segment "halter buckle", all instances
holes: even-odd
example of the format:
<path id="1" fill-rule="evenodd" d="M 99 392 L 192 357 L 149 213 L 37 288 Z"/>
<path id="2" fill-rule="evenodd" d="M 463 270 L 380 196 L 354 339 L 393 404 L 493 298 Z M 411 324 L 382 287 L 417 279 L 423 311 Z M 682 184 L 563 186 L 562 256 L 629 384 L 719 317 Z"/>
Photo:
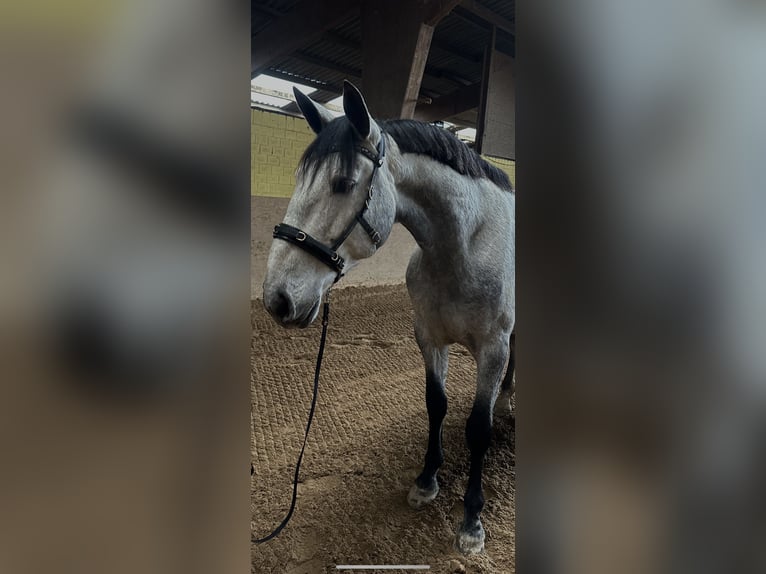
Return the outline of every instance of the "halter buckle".
<path id="1" fill-rule="evenodd" d="M 306 240 L 306 233 L 302 231 L 299 231 L 296 235 L 296 240 L 297 240 L 302 242 Z"/>
<path id="2" fill-rule="evenodd" d="M 381 238 L 380 234 L 376 229 L 370 236 L 371 241 L 375 244 L 376 248 L 380 242 Z"/>

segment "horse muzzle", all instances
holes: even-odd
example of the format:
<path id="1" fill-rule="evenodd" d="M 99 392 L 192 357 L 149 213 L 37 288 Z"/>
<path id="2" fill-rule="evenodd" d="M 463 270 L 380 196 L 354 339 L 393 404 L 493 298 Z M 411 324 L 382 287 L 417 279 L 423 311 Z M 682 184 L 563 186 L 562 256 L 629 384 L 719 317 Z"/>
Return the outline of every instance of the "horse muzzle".
<path id="1" fill-rule="evenodd" d="M 302 301 L 292 296 L 283 288 L 273 289 L 264 288 L 264 305 L 266 309 L 275 321 L 284 327 L 291 328 L 307 328 L 317 317 L 321 300 L 321 297 L 307 302 Z"/>

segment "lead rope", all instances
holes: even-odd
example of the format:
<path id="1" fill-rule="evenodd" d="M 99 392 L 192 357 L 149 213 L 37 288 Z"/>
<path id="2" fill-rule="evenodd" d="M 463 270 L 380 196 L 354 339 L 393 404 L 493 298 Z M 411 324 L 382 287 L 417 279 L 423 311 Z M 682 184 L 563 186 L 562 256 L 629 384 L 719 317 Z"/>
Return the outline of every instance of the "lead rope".
<path id="1" fill-rule="evenodd" d="M 260 544 L 268 541 L 278 536 L 285 527 L 291 518 L 296 507 L 298 485 L 300 468 L 315 410 L 317 398 L 322 359 L 325 346 L 329 316 L 329 290 L 328 292 L 323 307 L 322 330 L 318 354 L 316 362 L 313 389 L 313 395 L 307 423 L 302 447 L 297 461 L 294 476 L 292 499 L 289 510 L 286 516 L 277 528 L 266 537 L 258 539 L 252 538 L 252 542 L 256 544 Z"/>

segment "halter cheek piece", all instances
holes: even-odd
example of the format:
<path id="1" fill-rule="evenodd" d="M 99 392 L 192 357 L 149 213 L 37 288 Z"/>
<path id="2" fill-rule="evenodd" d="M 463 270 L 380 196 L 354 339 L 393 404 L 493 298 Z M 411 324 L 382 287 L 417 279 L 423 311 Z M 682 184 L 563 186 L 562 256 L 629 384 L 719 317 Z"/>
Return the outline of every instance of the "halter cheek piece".
<path id="1" fill-rule="evenodd" d="M 349 223 L 336 241 L 329 247 L 298 228 L 282 223 L 276 226 L 273 233 L 274 238 L 284 240 L 299 247 L 316 258 L 336 272 L 335 283 L 342 277 L 345 264 L 344 260 L 337 251 L 358 224 L 366 231 L 376 250 L 381 240 L 381 234 L 366 220 L 365 215 L 369 208 L 373 196 L 375 179 L 378 169 L 382 166 L 385 155 L 385 137 L 382 133 L 377 149 L 377 155 L 362 146 L 357 147 L 357 151 L 373 162 L 373 168 L 364 204 L 353 220 Z"/>

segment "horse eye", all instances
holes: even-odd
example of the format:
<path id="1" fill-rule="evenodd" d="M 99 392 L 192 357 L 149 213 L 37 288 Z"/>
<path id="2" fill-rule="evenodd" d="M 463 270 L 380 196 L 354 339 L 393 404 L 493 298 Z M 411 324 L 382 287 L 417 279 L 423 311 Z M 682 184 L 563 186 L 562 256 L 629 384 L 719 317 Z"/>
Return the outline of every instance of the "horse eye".
<path id="1" fill-rule="evenodd" d="M 333 184 L 333 193 L 340 194 L 346 194 L 350 193 L 353 189 L 356 183 L 354 180 L 346 178 L 340 178 L 335 180 Z"/>

